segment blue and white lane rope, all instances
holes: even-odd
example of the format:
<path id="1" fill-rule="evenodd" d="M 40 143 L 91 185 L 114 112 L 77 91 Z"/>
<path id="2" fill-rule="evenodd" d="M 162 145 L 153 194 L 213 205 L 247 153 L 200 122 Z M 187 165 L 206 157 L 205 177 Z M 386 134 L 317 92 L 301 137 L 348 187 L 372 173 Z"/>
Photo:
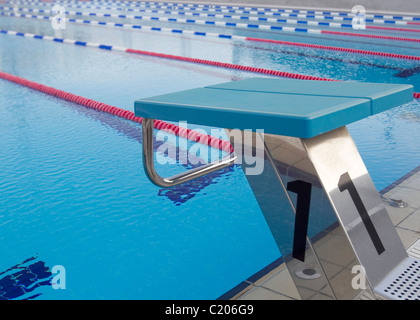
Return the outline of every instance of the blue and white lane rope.
<path id="1" fill-rule="evenodd" d="M 95 48 L 107 50 L 119 51 L 126 52 L 127 48 L 118 46 L 113 46 L 101 44 L 93 42 L 87 42 L 70 39 L 59 38 L 45 35 L 38 35 L 30 33 L 19 32 L 11 30 L 4 30 L 0 29 L 0 34 L 5 34 L 18 36 L 22 37 L 31 38 L 49 41 L 63 43 L 72 44 L 80 46 L 90 47 Z"/>
<path id="2" fill-rule="evenodd" d="M 265 25 L 238 23 L 233 23 L 218 21 L 195 20 L 189 19 L 181 19 L 160 17 L 140 16 L 134 16 L 134 19 L 139 19 L 145 21 L 152 21 L 175 22 L 189 24 L 197 24 L 211 26 L 234 27 L 258 30 L 270 30 L 286 32 L 295 32 L 315 34 L 328 34 L 341 36 L 343 35 L 348 36 L 373 38 L 391 40 L 411 42 L 416 42 L 420 43 L 420 39 L 399 37 L 384 36 L 378 35 L 352 33 L 332 31 L 317 29 L 311 29 L 288 27 Z M 160 31 L 176 33 L 187 33 L 185 32 L 178 32 L 181 30 L 168 28 L 143 26 L 128 24 L 108 22 L 104 22 L 93 20 L 67 19 L 66 21 L 77 23 L 118 27 L 140 29 L 151 31 Z M 28 14 L 11 13 L 7 12 L 1 12 L 1 15 L 6 16 L 28 18 L 52 20 L 54 16 L 39 16 Z M 190 33 L 195 35 L 212 36 L 212 33 L 195 31 Z M 238 36 L 228 35 L 227 38 L 232 39 Z M 104 14 L 104 17 L 112 17 L 112 14 Z M 125 17 L 128 15 L 122 15 L 114 14 L 118 17 Z M 213 36 L 222 37 L 219 33 Z"/>
<path id="3" fill-rule="evenodd" d="M 71 15 L 92 17 L 91 16 L 116 18 L 125 19 L 138 19 L 144 21 L 151 21 L 170 22 L 188 24 L 194 24 L 221 27 L 230 27 L 250 29 L 265 30 L 292 32 L 303 32 L 315 34 L 328 33 L 324 30 L 277 26 L 265 24 L 259 24 L 241 23 L 222 21 L 203 20 L 195 19 L 177 18 L 146 16 L 132 15 L 112 13 L 79 12 L 76 11 L 67 11 L 64 13 Z M 290 20 L 281 20 L 288 24 L 310 23 L 315 26 L 334 28 L 352 28 L 352 25 L 325 22 Z M 13 7 L 6 7 L 0 6 L 0 10 L 14 11 L 10 16 L 20 16 L 15 12 L 48 12 L 49 10 L 25 8 Z M 420 39 L 415 39 L 403 38 L 407 41 L 420 42 Z M 407 29 L 406 32 L 420 32 L 420 30 L 412 29 Z M 386 37 L 390 40 L 401 40 L 402 38 Z M 130 28 L 134 25 L 128 24 L 123 24 L 124 27 Z M 21 13 L 20 17 L 31 17 L 31 15 L 22 15 Z M 355 36 L 363 36 L 360 34 L 354 33 Z M 74 19 L 68 19 L 72 23 Z M 374 39 L 377 36 L 371 35 Z M 386 28 L 391 30 L 395 30 L 391 28 Z M 282 19 L 277 19 L 275 20 L 279 21 Z"/>
<path id="4" fill-rule="evenodd" d="M 305 14 L 320 16 L 320 15 L 332 17 L 336 16 L 343 17 L 350 17 L 352 18 L 356 15 L 353 13 L 306 10 L 281 9 L 269 8 L 241 7 L 237 6 L 199 5 L 191 5 L 189 6 L 185 4 L 173 3 L 138 2 L 136 1 L 132 2 L 122 1 L 124 2 L 106 1 L 84 1 L 84 3 L 113 5 L 125 7 L 129 7 L 156 6 L 156 7 L 169 6 L 182 10 L 202 11 L 213 12 L 243 13 L 254 14 L 288 13 L 292 15 Z M 381 19 L 402 20 L 411 21 L 415 20 L 420 21 L 420 17 L 406 16 L 401 16 L 374 14 L 365 14 L 365 18 Z M 38 1 L 12 1 L 9 3 L 23 3 L 34 4 L 41 3 Z M 64 1 L 57 1 L 54 3 L 70 4 L 68 3 L 79 4 L 82 2 L 80 1 Z"/>
<path id="5" fill-rule="evenodd" d="M 184 30 L 165 28 L 159 27 L 143 26 L 124 23 L 117 23 L 92 20 L 72 19 L 66 19 L 66 21 L 74 23 L 85 24 L 98 25 L 110 27 L 118 27 L 136 29 L 141 29 L 149 31 L 155 31 L 176 33 L 180 33 L 204 36 L 214 36 L 219 38 L 236 39 L 241 39 L 245 38 L 247 40 L 256 38 L 235 36 L 233 35 L 225 35 L 208 32 L 200 32 L 196 31 L 188 32 Z M 343 32 L 323 30 L 313 29 L 307 29 L 273 26 L 269 26 L 268 30 L 274 30 L 286 32 L 301 32 L 319 34 L 328 34 L 340 36 L 346 36 L 363 37 L 390 40 L 412 42 L 420 43 L 420 39 L 384 36 L 367 34 L 362 34 Z M 28 14 L 22 14 L 11 12 L 7 12 L 1 11 L 0 15 L 5 16 L 36 19 L 41 20 L 50 20 L 54 19 L 54 16 L 40 16 Z M 255 29 L 254 25 L 242 24 L 236 23 L 238 24 L 233 24 L 237 27 L 250 28 Z M 217 22 L 211 21 L 211 25 L 218 26 Z M 186 20 L 186 23 L 191 23 L 196 20 Z M 168 22 L 173 21 L 168 18 Z M 155 19 L 147 19 L 152 21 Z M 205 25 L 210 25 L 206 23 Z"/>
<path id="6" fill-rule="evenodd" d="M 273 76 L 304 80 L 329 81 L 339 81 L 331 79 L 314 76 L 298 74 L 294 73 L 275 70 L 235 64 L 189 57 L 147 51 L 127 48 L 122 47 L 96 43 L 80 41 L 72 39 L 57 38 L 49 36 L 37 35 L 30 33 L 26 33 L 7 30 L 0 30 L 0 34 L 5 34 L 23 37 L 43 40 L 47 40 L 60 43 L 64 43 L 87 47 L 92 47 L 109 51 L 118 51 L 145 56 L 179 61 L 208 66 L 241 71 L 261 74 Z"/>
<path id="7" fill-rule="evenodd" d="M 144 21 L 150 21 L 173 22 L 188 24 L 193 24 L 224 27 L 233 27 L 251 29 L 257 29 L 272 30 L 290 32 L 301 32 L 321 34 L 323 30 L 313 29 L 301 29 L 289 27 L 285 27 L 265 25 L 238 23 L 231 23 L 219 21 L 194 20 L 192 19 L 182 19 L 161 17 L 141 16 L 132 16 L 133 19 L 138 19 Z M 91 24 L 96 24 L 110 26 L 139 29 L 157 31 L 164 31 L 177 33 L 186 33 L 175 29 L 156 27 L 137 26 L 132 24 L 127 24 L 108 22 L 74 19 L 66 19 L 66 21 L 78 23 Z M 41 19 L 53 19 L 53 16 L 39 16 L 28 14 L 21 14 L 13 12 L 2 12 L 2 15 L 6 16 Z M 128 15 L 108 14 L 103 14 L 104 17 L 113 17 L 126 18 Z M 205 32 L 200 32 L 204 35 L 211 35 L 211 33 Z M 231 38 L 235 36 L 227 36 L 227 38 Z M 200 33 L 196 32 L 194 33 L 198 35 Z M 81 16 L 84 13 L 80 13 Z"/>
<path id="8" fill-rule="evenodd" d="M 276 22 L 275 19 L 268 19 L 260 17 L 252 17 L 233 15 L 205 13 L 200 13 L 192 11 L 168 11 L 168 9 L 177 9 L 177 7 L 165 6 L 144 5 L 140 5 L 136 7 L 144 7 L 156 9 L 167 9 L 165 10 L 139 9 L 137 8 L 118 8 L 106 6 L 100 6 L 80 5 L 82 4 L 75 5 L 69 4 L 64 1 L 60 1 L 59 3 L 66 4 L 66 7 L 75 8 L 80 8 L 123 11 L 139 12 L 165 14 L 172 14 L 188 16 L 204 16 L 218 18 L 241 19 L 246 20 Z M 329 16 L 306 14 L 279 13 L 267 12 L 261 12 L 238 10 L 237 11 L 231 10 L 223 10 L 220 12 L 227 13 L 250 14 L 259 15 L 276 16 L 290 18 L 288 17 L 298 18 L 341 21 L 352 21 L 354 18 L 335 16 Z M 385 24 L 408 25 L 407 21 L 401 21 L 374 19 L 365 19 L 365 21 L 369 23 Z M 37 6 L 50 6 L 56 3 L 38 3 Z M 20 4 L 32 4 L 29 2 L 25 1 L 21 1 Z"/>
<path id="9" fill-rule="evenodd" d="M 276 27 L 264 24 L 250 24 L 222 21 L 202 20 L 198 19 L 176 18 L 152 16 L 133 15 L 127 14 L 105 13 L 85 12 L 67 11 L 64 13 L 68 15 L 85 16 L 90 17 L 94 16 L 99 17 L 108 17 L 124 19 L 137 19 L 145 21 L 153 21 L 168 22 L 197 24 L 204 25 L 212 25 L 224 27 L 231 27 L 250 28 L 268 30 L 281 30 L 282 27 Z M 305 21 L 285 19 L 264 18 L 246 17 L 246 20 L 272 22 L 276 23 L 297 24 L 305 24 L 313 26 L 318 26 L 336 28 L 352 28 L 352 24 L 345 24 L 324 22 L 312 21 Z M 0 10 L 4 10 L 16 12 L 50 13 L 49 10 L 14 7 L 8 7 L 0 6 Z M 243 17 L 239 16 L 231 16 L 228 18 L 243 20 Z"/>
<path id="10" fill-rule="evenodd" d="M 174 34 L 181 34 L 212 37 L 244 41 L 248 37 L 208 32 L 203 32 L 191 30 L 174 29 L 170 28 L 157 27 L 138 25 L 109 22 L 92 20 L 76 19 L 68 19 L 67 17 L 66 22 L 88 25 L 96 25 L 110 27 L 124 28 L 141 30 L 148 31 L 162 32 L 166 32 Z M 41 20 L 51 20 L 55 17 L 50 16 L 46 16 L 25 14 L 18 14 L 0 11 L 0 16 L 9 16 L 14 17 L 29 18 Z"/>
<path id="11" fill-rule="evenodd" d="M 213 37 L 243 42 L 255 42 L 268 43 L 278 45 L 282 45 L 308 48 L 341 52 L 346 52 L 367 55 L 371 55 L 390 58 L 420 61 L 420 56 L 415 56 L 407 55 L 373 51 L 339 47 L 303 43 L 287 41 L 266 39 L 262 38 L 257 38 L 225 34 L 188 30 L 164 28 L 159 28 L 155 27 L 125 24 L 77 19 L 70 19 L 67 21 L 87 25 L 97 25 L 109 27 L 120 27 L 130 28 L 156 32 L 166 32 L 177 35 L 182 34 L 203 37 Z M 0 12 L 0 15 L 7 16 L 30 18 L 42 20 L 51 20 L 53 17 L 45 16 L 27 15 L 23 14 L 17 15 L 13 13 Z"/>
<path id="12" fill-rule="evenodd" d="M 271 18 L 238 15 L 224 14 L 201 13 L 185 11 L 163 10 L 142 9 L 138 9 L 133 9 L 123 10 L 126 11 L 156 14 L 177 15 L 195 17 L 193 16 L 202 17 L 207 17 L 219 19 L 247 20 L 252 21 L 262 21 L 272 23 L 307 24 L 305 25 L 326 26 L 326 22 L 309 21 L 290 19 L 290 20 Z M 300 15 L 285 13 L 278 13 L 277 16 L 284 17 L 294 17 L 308 19 L 324 20 L 345 21 L 352 22 L 353 18 L 339 17 L 329 17 L 299 14 Z M 377 19 L 365 19 L 366 23 L 381 24 L 392 24 L 402 26 L 410 25 L 409 21 L 400 21 Z M 66 8 L 80 8 L 104 10 L 114 10 L 110 7 L 97 6 L 97 7 L 85 5 L 68 5 L 67 3 Z M 29 12 L 48 12 L 48 10 L 13 7 L 18 9 L 18 11 Z M 346 27 L 351 28 L 353 24 L 343 24 L 341 27 Z M 340 27 L 340 25 L 331 22 L 331 27 Z M 42 3 L 41 6 L 50 6 L 54 4 Z M 121 11 L 124 9 L 118 8 L 116 9 Z M 89 14 L 92 15 L 101 16 L 98 14 Z M 419 23 L 410 23 L 420 25 L 420 21 Z M 171 7 L 167 7 L 167 9 L 171 9 Z M 73 13 L 74 15 L 74 11 L 68 11 Z M 131 15 L 127 15 L 128 18 Z"/>

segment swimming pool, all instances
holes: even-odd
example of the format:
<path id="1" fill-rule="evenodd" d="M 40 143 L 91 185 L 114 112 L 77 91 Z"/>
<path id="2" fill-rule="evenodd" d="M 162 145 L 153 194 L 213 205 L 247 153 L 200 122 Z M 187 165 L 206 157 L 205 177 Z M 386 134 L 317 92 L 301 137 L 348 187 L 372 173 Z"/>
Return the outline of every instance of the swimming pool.
<path id="1" fill-rule="evenodd" d="M 0 79 L 1 105 L 0 208 L 0 235 L 2 243 L 0 267 L 0 298 L 77 299 L 216 299 L 278 258 L 280 254 L 241 168 L 237 166 L 170 190 L 152 186 L 143 173 L 141 162 L 141 129 L 139 124 L 64 101 Z M 412 84 L 416 92 L 420 91 L 419 61 L 264 42 L 246 41 L 206 35 L 213 33 L 374 51 L 419 56 L 420 43 L 376 38 L 343 37 L 338 35 L 207 25 L 115 17 L 83 16 L 84 20 L 148 26 L 155 29 L 150 31 L 127 27 L 67 22 L 65 30 L 54 30 L 49 20 L 5 15 L 0 17 L 0 29 L 143 50 L 347 81 L 383 82 Z M 2 33 L 0 37 L 0 71 L 132 111 L 134 99 L 251 77 L 268 75 L 109 50 L 104 50 Z M 379 191 L 420 165 L 420 158 L 415 138 L 420 136 L 419 101 L 414 99 L 412 103 L 350 125 L 349 129 Z M 124 2 L 58 2 L 70 11 L 121 14 Z M 3 1 L 0 12 L 29 14 L 33 16 L 51 16 L 47 13 L 19 9 L 49 9 L 51 2 Z M 46 284 L 53 276 L 48 269 L 60 264 L 66 268 L 66 290 L 55 290 Z M 369 30 L 371 34 L 420 39 L 420 34 L 411 31 Z M 180 18 L 177 14 L 131 12 L 127 9 L 160 9 L 132 4 L 123 12 L 144 16 Z M 163 175 L 169 175 L 184 169 L 179 165 L 174 167 L 157 167 Z M 200 20 L 239 22 L 234 19 L 199 16 Z M 174 30 L 191 30 L 199 34 L 162 31 L 163 27 Z M 286 26 L 290 24 L 259 21 L 258 24 Z M 174 11 L 189 12 L 188 8 L 172 7 Z M 417 25 L 400 27 L 420 30 Z M 324 30 L 321 26 L 310 26 L 311 29 Z"/>

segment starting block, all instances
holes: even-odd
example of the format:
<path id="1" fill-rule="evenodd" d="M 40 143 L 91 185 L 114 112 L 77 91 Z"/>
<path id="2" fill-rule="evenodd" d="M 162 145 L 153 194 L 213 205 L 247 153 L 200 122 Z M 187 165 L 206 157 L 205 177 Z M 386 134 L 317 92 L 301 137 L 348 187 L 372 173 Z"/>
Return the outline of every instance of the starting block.
<path id="1" fill-rule="evenodd" d="M 135 115 L 143 118 L 143 165 L 150 180 L 157 185 L 169 187 L 233 164 L 238 157 L 233 153 L 220 160 L 169 178 L 161 178 L 153 168 L 153 119 L 172 121 L 185 121 L 194 124 L 230 129 L 251 130 L 263 129 L 264 134 L 255 132 L 253 138 L 261 141 L 261 160 L 265 162 L 263 171 L 257 175 L 247 175 L 248 180 L 297 289 L 302 299 L 355 299 L 366 289 L 354 283 L 355 270 L 361 270 L 367 281 L 367 289 L 382 297 L 392 299 L 420 299 L 420 292 L 411 287 L 409 281 L 402 280 L 409 269 L 411 276 L 420 278 L 420 262 L 408 256 L 346 126 L 351 123 L 412 101 L 413 89 L 411 85 L 346 82 L 331 82 L 260 78 L 249 79 L 178 92 L 135 101 Z M 254 149 L 258 147 L 244 141 L 242 147 Z M 397 293 L 394 283 L 399 283 Z M 243 151 L 234 149 L 237 154 Z"/>

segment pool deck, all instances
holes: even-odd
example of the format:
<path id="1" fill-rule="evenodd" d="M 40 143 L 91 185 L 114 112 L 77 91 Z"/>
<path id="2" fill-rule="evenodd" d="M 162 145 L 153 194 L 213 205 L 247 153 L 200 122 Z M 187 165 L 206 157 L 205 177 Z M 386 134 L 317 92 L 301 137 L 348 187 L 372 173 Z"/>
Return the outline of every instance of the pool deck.
<path id="1" fill-rule="evenodd" d="M 399 236 L 409 255 L 414 257 L 420 259 L 420 167 L 419 167 L 381 192 L 382 199 Z M 300 300 L 300 296 L 284 263 L 279 266 L 261 278 L 253 282 L 247 281 L 250 285 L 231 299 L 235 300 Z M 336 274 L 331 280 L 338 279 L 344 277 L 349 277 L 348 281 L 351 281 L 349 270 L 352 266 L 343 260 L 342 266 L 330 264 L 336 270 Z M 385 299 L 375 295 L 374 297 L 370 291 L 366 290 L 356 298 L 362 300 Z M 333 246 L 329 245 L 329 239 L 322 239 L 324 248 L 331 254 L 339 254 Z M 322 288 L 317 292 L 313 292 L 311 299 L 318 300 L 323 300 L 326 296 L 322 294 Z M 398 203 L 392 200 L 403 200 L 404 207 L 398 207 Z M 308 281 L 317 281 L 315 280 L 305 280 Z"/>

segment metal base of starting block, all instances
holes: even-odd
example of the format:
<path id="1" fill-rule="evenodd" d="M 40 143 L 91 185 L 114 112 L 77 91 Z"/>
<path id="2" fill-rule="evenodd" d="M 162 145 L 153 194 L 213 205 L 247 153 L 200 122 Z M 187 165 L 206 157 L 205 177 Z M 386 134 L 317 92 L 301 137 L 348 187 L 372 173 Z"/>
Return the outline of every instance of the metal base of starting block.
<path id="1" fill-rule="evenodd" d="M 356 299 L 366 288 L 391 299 L 396 299 L 405 292 L 404 298 L 415 298 L 416 282 L 412 281 L 395 280 L 408 269 L 413 269 L 412 263 L 418 267 L 411 272 L 418 276 L 420 263 L 413 258 L 409 258 L 351 137 L 346 128 L 342 127 L 310 139 L 304 139 L 274 135 L 264 135 L 264 172 L 260 175 L 246 175 L 297 289 L 302 299 Z M 394 281 L 400 286 L 399 295 L 392 293 L 389 288 Z M 246 144 L 244 148 L 254 148 Z M 404 287 L 410 285 L 411 289 Z"/>

